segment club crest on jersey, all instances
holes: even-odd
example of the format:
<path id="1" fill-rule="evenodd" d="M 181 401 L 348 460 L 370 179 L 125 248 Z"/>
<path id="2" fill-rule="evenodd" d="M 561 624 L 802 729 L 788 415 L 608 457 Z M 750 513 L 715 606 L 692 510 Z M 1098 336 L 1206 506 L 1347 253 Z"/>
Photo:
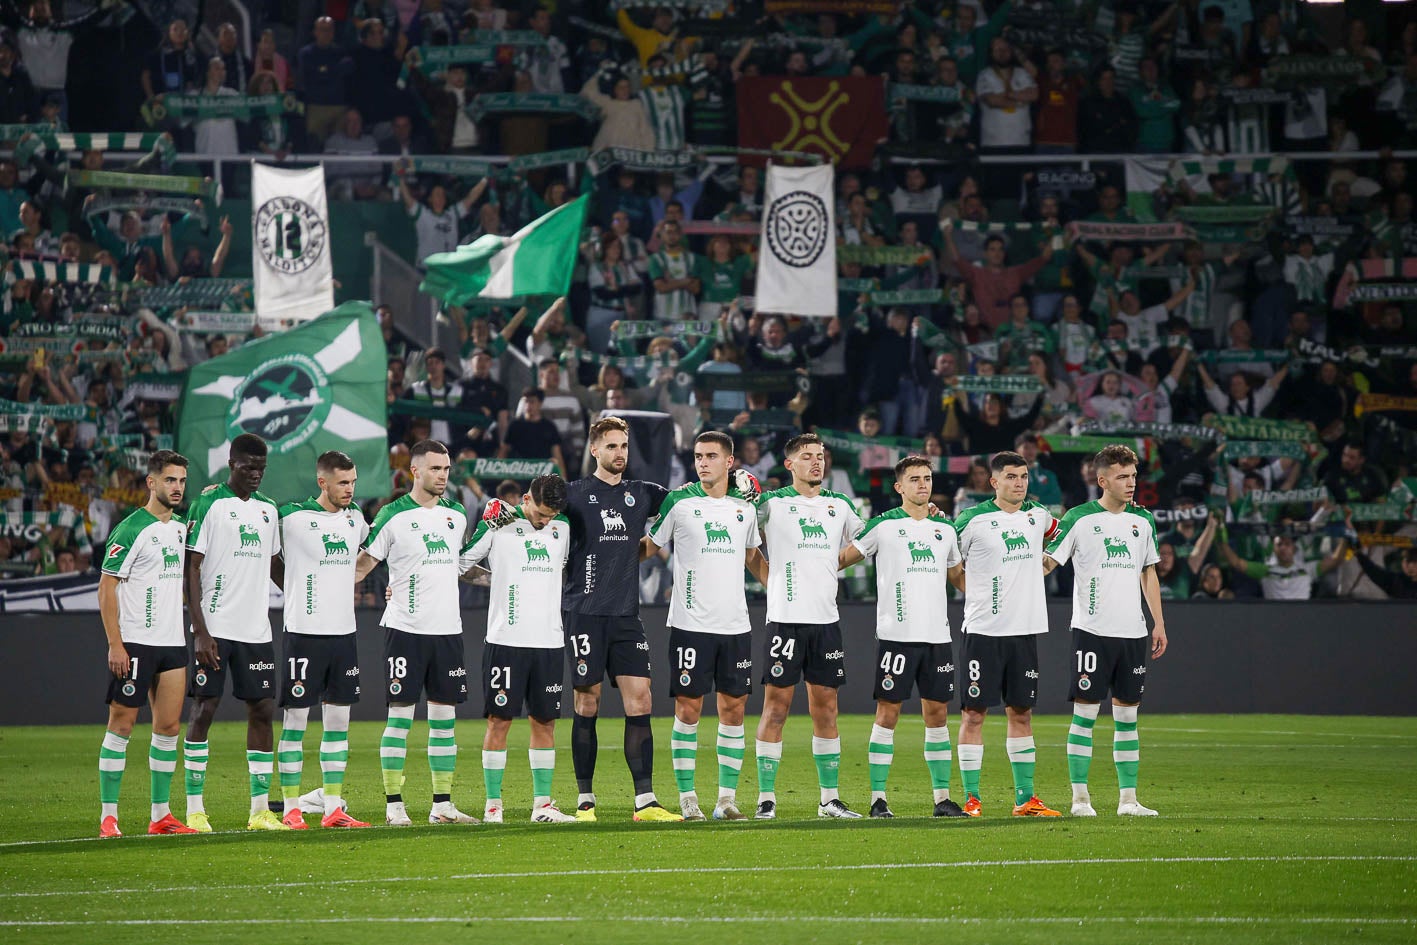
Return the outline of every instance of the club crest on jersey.
<path id="1" fill-rule="evenodd" d="M 895 683 L 893 679 L 890 675 L 885 675 L 882 680 L 881 685 L 882 690 L 888 692 L 894 689 Z"/>
<path id="2" fill-rule="evenodd" d="M 981 689 L 976 683 L 971 683 L 967 691 L 970 698 L 979 698 L 981 694 Z"/>
<path id="3" fill-rule="evenodd" d="M 785 671 L 781 661 L 774 663 L 770 670 L 770 674 L 775 678 L 782 677 Z"/>
<path id="4" fill-rule="evenodd" d="M 588 666 L 585 660 L 583 659 L 578 661 L 576 671 L 578 676 L 582 676 L 583 677 L 588 675 Z"/>
<path id="5" fill-rule="evenodd" d="M 624 502 L 627 507 L 632 507 L 636 504 L 636 500 L 633 495 L 627 492 L 624 496 Z"/>
<path id="6" fill-rule="evenodd" d="M 681 672 L 679 679 L 680 685 L 686 687 L 690 685 L 692 681 L 692 678 L 688 672 Z"/>
<path id="7" fill-rule="evenodd" d="M 943 541 L 943 536 L 941 531 L 937 530 L 934 534 L 934 539 L 937 541 Z"/>
<path id="8" fill-rule="evenodd" d="M 1028 516 L 1028 521 L 1030 525 L 1035 525 L 1036 523 L 1034 516 L 1030 513 Z"/>
<path id="9" fill-rule="evenodd" d="M 396 680 L 390 682 L 388 689 L 391 695 L 399 695 L 402 690 L 402 685 Z"/>
<path id="10" fill-rule="evenodd" d="M 194 680 L 197 686 L 206 686 L 208 679 L 208 677 L 205 671 L 199 670 L 195 675 Z"/>
<path id="11" fill-rule="evenodd" d="M 499 707 L 505 707 L 508 703 L 508 697 L 505 691 L 500 691 L 494 696 L 493 703 Z"/>
<path id="12" fill-rule="evenodd" d="M 827 509 L 827 513 L 829 517 L 835 517 L 837 513 L 836 512 L 835 506 L 831 506 L 829 505 Z"/>
<path id="13" fill-rule="evenodd" d="M 122 687 L 122 692 L 124 696 L 132 697 L 136 692 L 136 685 L 131 681 L 126 681 Z"/>
<path id="14" fill-rule="evenodd" d="M 1089 676 L 1084 674 L 1078 679 L 1077 684 L 1078 689 L 1082 691 L 1086 691 L 1090 689 L 1092 685 Z"/>
<path id="15" fill-rule="evenodd" d="M 263 511 L 262 516 L 263 520 L 266 524 L 270 522 L 269 514 Z"/>
<path id="16" fill-rule="evenodd" d="M 300 698 L 304 696 L 306 691 L 304 685 L 297 682 L 291 687 L 291 695 L 296 698 Z"/>
<path id="17" fill-rule="evenodd" d="M 1139 528 L 1134 524 L 1131 529 L 1134 537 L 1139 537 Z"/>
<path id="18" fill-rule="evenodd" d="M 455 523 L 452 517 L 448 517 L 446 520 L 449 530 L 455 529 Z"/>

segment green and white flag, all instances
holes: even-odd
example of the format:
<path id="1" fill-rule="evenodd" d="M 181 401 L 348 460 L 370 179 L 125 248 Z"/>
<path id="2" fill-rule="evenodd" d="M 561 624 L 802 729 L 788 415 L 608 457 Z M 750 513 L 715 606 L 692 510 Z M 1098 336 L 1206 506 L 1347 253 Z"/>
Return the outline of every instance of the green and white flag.
<path id="1" fill-rule="evenodd" d="M 350 302 L 296 327 L 247 343 L 228 354 L 201 363 L 191 368 L 179 407 L 178 449 L 192 460 L 188 494 L 196 494 L 204 485 L 225 480 L 230 441 L 242 432 L 260 435 L 269 445 L 268 467 L 261 491 L 281 502 L 308 496 L 314 484 L 316 457 L 335 448 L 349 454 L 359 467 L 361 496 L 385 495 L 391 488 L 387 450 L 386 347 L 374 312 L 367 302 Z"/>
<path id="2" fill-rule="evenodd" d="M 335 307 L 328 214 L 323 166 L 300 170 L 288 170 L 254 162 L 251 167 L 253 198 L 252 264 L 254 277 L 254 307 L 263 328 L 279 329 L 317 317 Z"/>
<path id="3" fill-rule="evenodd" d="M 473 299 L 505 299 L 536 295 L 563 296 L 569 290 L 589 198 L 588 194 L 555 209 L 533 221 L 511 236 L 484 235 L 471 244 L 447 253 L 432 254 L 422 261 L 428 272 L 419 289 L 451 305 L 462 305 Z"/>

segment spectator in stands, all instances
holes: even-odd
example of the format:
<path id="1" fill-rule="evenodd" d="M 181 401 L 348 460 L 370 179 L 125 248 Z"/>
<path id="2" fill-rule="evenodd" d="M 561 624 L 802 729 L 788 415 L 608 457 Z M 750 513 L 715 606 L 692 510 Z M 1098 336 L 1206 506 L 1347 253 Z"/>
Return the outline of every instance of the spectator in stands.
<path id="1" fill-rule="evenodd" d="M 235 119 L 223 117 L 197 119 L 193 124 L 197 153 L 219 155 L 235 155 L 241 152 Z M 207 63 L 205 83 L 199 92 L 204 96 L 225 97 L 235 96 L 239 93 L 227 84 L 228 77 L 223 57 L 214 55 Z"/>
<path id="2" fill-rule="evenodd" d="M 1045 58 L 1045 71 L 1038 81 L 1037 125 L 1034 137 L 1036 152 L 1040 154 L 1069 154 L 1077 151 L 1079 107 L 1085 84 L 1081 77 L 1067 73 L 1064 53 L 1059 49 L 1049 49 Z"/>
<path id="3" fill-rule="evenodd" d="M 426 202 L 417 201 L 407 185 L 405 168 L 398 166 L 395 170 L 400 196 L 408 214 L 413 221 L 416 235 L 416 260 L 421 264 L 430 254 L 451 252 L 458 244 L 458 223 L 469 214 L 473 205 L 480 199 L 490 182 L 485 176 L 460 200 L 450 206 L 446 187 L 441 183 L 435 183 L 429 188 Z"/>
<path id="4" fill-rule="evenodd" d="M 238 48 L 239 36 L 235 25 L 229 22 L 221 23 L 217 30 L 217 48 L 216 57 L 221 60 L 225 69 L 223 84 L 237 94 L 244 94 L 253 74 L 252 61 Z"/>
<path id="5" fill-rule="evenodd" d="M 552 15 L 547 7 L 538 5 L 532 13 L 529 23 L 530 29 L 544 38 L 541 46 L 522 46 L 517 60 L 517 68 L 530 75 L 534 92 L 541 93 L 563 93 L 566 89 L 565 77 L 571 65 L 566 46 L 563 41 L 552 33 Z"/>
<path id="6" fill-rule="evenodd" d="M 391 48 L 387 42 L 385 26 L 380 19 L 367 19 L 360 31 L 360 43 L 351 54 L 348 102 L 353 108 L 358 110 L 376 138 L 389 136 L 388 124 L 404 107 L 404 93 L 397 87 L 408 36 L 401 32 Z"/>
<path id="7" fill-rule="evenodd" d="M 957 402 L 960 408 L 959 417 L 967 437 L 970 453 L 976 455 L 989 454 L 1012 449 L 1019 436 L 1033 425 L 1046 401 L 1042 392 L 1036 395 L 1030 408 L 1023 416 L 1013 419 L 1009 418 L 1001 396 L 996 393 L 985 394 L 982 407 L 977 414 L 970 407 L 968 398 L 959 398 Z"/>
<path id="8" fill-rule="evenodd" d="M 1128 92 L 1130 104 L 1138 120 L 1137 150 L 1147 153 L 1168 153 L 1173 151 L 1176 137 L 1175 120 L 1180 108 L 1180 101 L 1173 90 L 1161 80 L 1157 60 L 1148 57 L 1141 60 L 1139 67 L 1139 81 L 1132 86 Z"/>
<path id="9" fill-rule="evenodd" d="M 522 394 L 518 417 L 510 422 L 497 452 L 498 458 L 548 459 L 554 463 L 562 475 L 566 475 L 565 456 L 556 424 L 544 417 L 541 410 L 546 395 L 541 389 L 533 387 L 525 390 Z"/>
<path id="10" fill-rule="evenodd" d="M 260 33 L 252 63 L 252 73 L 271 72 L 276 78 L 278 90 L 283 91 L 291 88 L 291 70 L 287 59 L 278 51 L 274 31 L 267 28 Z"/>
<path id="11" fill-rule="evenodd" d="M 1360 440 L 1351 440 L 1343 446 L 1338 464 L 1330 470 L 1323 483 L 1336 503 L 1373 502 L 1384 496 L 1388 490 L 1388 482 L 1380 467 L 1368 462 L 1365 449 Z"/>
<path id="12" fill-rule="evenodd" d="M 322 146 L 345 120 L 348 103 L 348 83 L 352 68 L 351 61 L 342 49 L 335 44 L 335 24 L 332 18 L 323 15 L 314 22 L 313 42 L 303 47 L 297 56 L 296 85 L 304 94 L 306 131 L 316 145 Z"/>
<path id="13" fill-rule="evenodd" d="M 552 358 L 545 358 L 538 363 L 538 386 L 543 393 L 542 414 L 555 424 L 561 442 L 568 456 L 581 456 L 586 442 L 587 412 L 573 391 L 566 373 L 562 369 L 559 362 Z M 571 369 L 578 369 L 578 365 L 573 365 Z"/>
<path id="14" fill-rule="evenodd" d="M 184 19 L 174 19 L 169 25 L 162 43 L 157 51 L 149 58 L 140 75 L 140 80 L 145 97 L 150 99 L 160 94 L 190 92 L 200 85 L 205 70 L 195 48 L 191 45 L 188 25 Z"/>
<path id="15" fill-rule="evenodd" d="M 446 356 L 441 348 L 433 347 L 426 351 L 424 358 L 427 375 L 426 379 L 415 382 L 403 392 L 402 399 L 425 403 L 438 408 L 460 408 L 465 391 L 461 384 L 448 376 Z M 445 418 L 433 417 L 430 423 L 430 435 L 455 451 L 461 449 L 463 438 L 462 429 Z"/>
<path id="16" fill-rule="evenodd" d="M 1402 549 L 1400 557 L 1400 571 L 1394 572 L 1377 564 L 1360 548 L 1354 548 L 1354 556 L 1366 576 L 1391 599 L 1417 600 L 1417 548 L 1410 547 Z"/>
<path id="17" fill-rule="evenodd" d="M 1082 100 L 1079 111 L 1079 138 L 1082 151 L 1086 153 L 1123 153 L 1131 150 L 1135 141 L 1137 119 L 1129 101 L 1118 93 L 1116 69 L 1105 65 L 1097 72 L 1094 92 Z"/>
<path id="18" fill-rule="evenodd" d="M 1288 364 L 1283 365 L 1271 378 L 1256 386 L 1246 372 L 1238 371 L 1229 377 L 1227 392 L 1222 392 L 1203 365 L 1198 362 L 1196 366 L 1208 402 L 1216 412 L 1236 416 L 1258 417 L 1269 407 L 1288 372 Z"/>
<path id="19" fill-rule="evenodd" d="M 655 136 L 642 100 L 635 96 L 629 78 L 622 76 L 613 77 L 612 94 L 607 96 L 600 89 L 602 78 L 608 77 L 603 71 L 591 77 L 581 88 L 580 95 L 599 108 L 602 114 L 600 125 L 591 144 L 592 151 L 616 147 L 649 150 L 655 149 Z"/>
<path id="20" fill-rule="evenodd" d="M 649 257 L 648 274 L 654 289 L 653 318 L 662 321 L 674 321 L 694 316 L 697 312 L 697 301 L 702 285 L 697 273 L 699 266 L 698 257 L 684 246 L 681 226 L 668 220 L 660 228 L 662 247 Z"/>
<path id="21" fill-rule="evenodd" d="M 954 494 L 952 513 L 956 517 L 966 510 L 992 498 L 995 494 L 990 482 L 990 471 L 985 463 L 976 462 L 971 465 L 963 483 Z"/>
<path id="22" fill-rule="evenodd" d="M 1319 561 L 1308 561 L 1300 554 L 1294 536 L 1283 534 L 1275 536 L 1270 556 L 1263 562 L 1248 561 L 1241 558 L 1229 544 L 1223 529 L 1220 535 L 1219 550 L 1232 569 L 1260 583 L 1264 598 L 1268 600 L 1309 600 L 1313 595 L 1313 587 L 1319 578 L 1336 568 L 1343 560 L 1347 552 L 1347 541 L 1339 538 L 1331 554 Z"/>
<path id="23" fill-rule="evenodd" d="M 975 88 L 979 108 L 980 150 L 981 155 L 1003 155 L 1028 153 L 1032 146 L 1032 105 L 1039 99 L 1039 90 L 1028 70 L 1017 62 L 1013 47 L 1003 37 L 994 37 L 989 46 L 989 66 L 980 72 Z M 1003 196 L 1015 191 L 1019 173 L 1012 165 L 991 165 L 985 167 L 993 185 L 987 188 L 993 196 Z"/>
<path id="24" fill-rule="evenodd" d="M 383 165 L 376 161 L 362 162 L 343 162 L 327 165 L 325 175 L 333 199 L 352 199 L 367 200 L 376 198 L 380 193 L 383 177 Z M 344 156 L 375 155 L 379 152 L 375 137 L 366 131 L 361 113 L 355 108 L 347 108 L 341 128 L 326 139 L 324 153 Z"/>
<path id="25" fill-rule="evenodd" d="M 69 55 L 78 30 L 108 15 L 102 5 L 97 5 L 66 21 L 55 22 L 49 0 L 35 0 L 28 5 L 28 17 L 15 17 L 17 53 L 25 65 L 40 101 L 53 95 L 59 103 L 61 121 L 68 122 L 68 109 L 66 91 Z"/>
<path id="26" fill-rule="evenodd" d="M 1009 299 L 1018 294 L 1023 285 L 1051 260 L 1053 252 L 1051 241 L 1044 244 L 1040 255 L 1026 263 L 1010 267 L 1005 266 L 1006 245 L 1002 237 L 991 234 L 984 242 L 984 262 L 982 266 L 960 264 L 959 271 L 979 307 L 981 320 L 989 329 L 995 329 L 1009 319 Z M 953 261 L 958 260 L 960 253 L 955 241 L 953 224 L 947 220 L 943 230 L 947 258 Z"/>
<path id="27" fill-rule="evenodd" d="M 867 351 L 860 399 L 863 404 L 874 405 L 879 414 L 882 432 L 889 436 L 918 437 L 921 427 L 921 392 L 911 368 L 912 356 L 911 317 L 904 308 L 891 308 L 884 318 L 874 317 L 866 334 Z"/>

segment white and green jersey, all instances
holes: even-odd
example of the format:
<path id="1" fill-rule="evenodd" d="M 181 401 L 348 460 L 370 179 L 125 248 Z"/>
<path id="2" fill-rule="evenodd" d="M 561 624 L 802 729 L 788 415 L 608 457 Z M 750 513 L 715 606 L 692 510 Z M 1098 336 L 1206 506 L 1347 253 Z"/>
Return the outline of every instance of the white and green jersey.
<path id="1" fill-rule="evenodd" d="M 1058 353 L 1065 365 L 1080 366 L 1087 362 L 1097 338 L 1096 331 L 1092 326 L 1084 322 L 1075 323 L 1060 319 L 1055 327 L 1055 342 Z"/>
<path id="2" fill-rule="evenodd" d="M 751 630 L 747 608 L 744 576 L 747 550 L 761 545 L 755 511 L 750 503 L 736 498 L 708 496 L 700 483 L 692 483 L 667 494 L 648 536 L 661 548 L 672 544 L 673 588 L 667 626 L 682 630 L 727 635 L 746 634 Z"/>
<path id="3" fill-rule="evenodd" d="M 225 483 L 204 489 L 188 513 L 187 549 L 204 556 L 200 569 L 202 595 L 200 603 L 208 632 L 216 638 L 249 643 L 271 642 L 272 636 L 269 617 L 270 597 L 270 564 L 272 557 L 281 552 L 278 507 L 259 491 L 243 501 Z"/>
<path id="4" fill-rule="evenodd" d="M 118 579 L 117 594 L 120 636 L 123 642 L 155 646 L 184 646 L 183 608 L 183 579 L 186 524 L 174 514 L 168 522 L 162 522 L 144 508 L 139 508 L 126 517 L 110 535 L 102 565 L 103 573 Z"/>
<path id="5" fill-rule="evenodd" d="M 421 635 L 456 635 L 462 633 L 458 580 L 460 575 L 458 556 L 466 531 L 466 513 L 459 503 L 442 497 L 431 507 L 421 506 L 407 494 L 381 508 L 369 532 L 364 550 L 374 558 L 387 562 L 391 595 L 381 619 L 381 626 Z"/>
<path id="6" fill-rule="evenodd" d="M 561 609 L 564 571 L 570 549 L 570 523 L 566 516 L 558 515 L 543 528 L 537 529 L 516 507 L 515 520 L 496 530 L 483 521 L 479 523 L 459 558 L 459 570 L 464 572 L 485 561 L 492 574 L 491 593 L 486 636 L 486 643 L 526 648 L 559 649 L 565 644 Z"/>
<path id="7" fill-rule="evenodd" d="M 1073 560 L 1074 582 L 1072 626 L 1103 637 L 1122 638 L 1142 638 L 1148 633 L 1143 613 L 1140 580 L 1143 569 L 1159 561 L 1158 540 L 1154 519 L 1150 512 L 1131 503 L 1120 513 L 1109 512 L 1097 500 L 1071 509 L 1063 518 L 1046 553 L 1060 564 Z"/>
<path id="8" fill-rule="evenodd" d="M 947 610 L 947 571 L 962 561 L 953 526 L 942 516 L 932 516 L 919 520 L 914 519 L 901 507 L 871 519 L 853 543 L 862 556 L 875 559 L 877 586 L 876 634 L 878 639 L 906 643 L 948 643 L 951 639 Z"/>
<path id="9" fill-rule="evenodd" d="M 679 151 L 685 147 L 685 126 L 684 119 L 685 97 L 681 86 L 647 86 L 638 93 L 655 136 L 655 149 L 663 151 Z"/>
<path id="10" fill-rule="evenodd" d="M 1059 525 L 1050 512 L 1038 502 L 1025 501 L 1015 513 L 1001 509 L 994 498 L 961 512 L 954 524 L 966 570 L 964 633 L 998 637 L 1043 634 L 1048 631 L 1042 552 Z"/>
<path id="11" fill-rule="evenodd" d="M 354 598 L 355 567 L 360 549 L 369 533 L 369 527 L 356 507 L 329 513 L 314 497 L 300 503 L 291 503 L 281 508 L 282 554 L 284 561 L 284 629 L 289 632 L 316 635 L 343 635 L 355 632 Z"/>
<path id="12" fill-rule="evenodd" d="M 1245 569 L 1246 575 L 1260 581 L 1264 600 L 1306 600 L 1312 597 L 1313 584 L 1319 579 L 1318 562 L 1297 557 L 1288 565 L 1282 565 L 1272 553 L 1264 563 L 1248 563 Z"/>
<path id="13" fill-rule="evenodd" d="M 680 280 L 695 276 L 698 266 L 698 258 L 686 249 L 673 253 L 663 249 L 649 256 L 648 271 L 651 281 L 658 279 Z M 678 289 L 667 292 L 654 292 L 653 318 L 662 321 L 676 321 L 697 314 L 697 301 L 693 293 L 686 289 Z"/>
<path id="14" fill-rule="evenodd" d="M 1214 296 L 1217 271 L 1213 264 L 1207 262 L 1202 264 L 1194 271 L 1194 289 L 1171 314 L 1185 319 L 1192 328 L 1206 328 L 1210 326 L 1210 313 L 1211 303 Z M 1182 288 L 1191 274 L 1187 267 L 1182 266 L 1168 279 L 1173 294 Z"/>
<path id="15" fill-rule="evenodd" d="M 804 497 L 791 486 L 762 494 L 758 501 L 757 516 L 770 564 L 767 594 L 767 619 L 771 622 L 822 625 L 837 622 L 838 553 L 861 531 L 863 525 L 851 501 L 842 494 L 825 490 L 815 497 Z"/>

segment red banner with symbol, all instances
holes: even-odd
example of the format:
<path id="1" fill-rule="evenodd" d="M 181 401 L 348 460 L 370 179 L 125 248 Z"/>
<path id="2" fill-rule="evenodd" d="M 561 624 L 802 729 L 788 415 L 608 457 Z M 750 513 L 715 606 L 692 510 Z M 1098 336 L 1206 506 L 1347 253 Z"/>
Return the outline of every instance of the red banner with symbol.
<path id="1" fill-rule="evenodd" d="M 878 142 L 888 136 L 888 119 L 885 103 L 884 79 L 877 77 L 742 77 L 737 86 L 740 147 L 815 153 L 843 168 L 864 168 L 871 162 Z M 762 164 L 765 159 L 744 157 L 744 163 Z"/>

